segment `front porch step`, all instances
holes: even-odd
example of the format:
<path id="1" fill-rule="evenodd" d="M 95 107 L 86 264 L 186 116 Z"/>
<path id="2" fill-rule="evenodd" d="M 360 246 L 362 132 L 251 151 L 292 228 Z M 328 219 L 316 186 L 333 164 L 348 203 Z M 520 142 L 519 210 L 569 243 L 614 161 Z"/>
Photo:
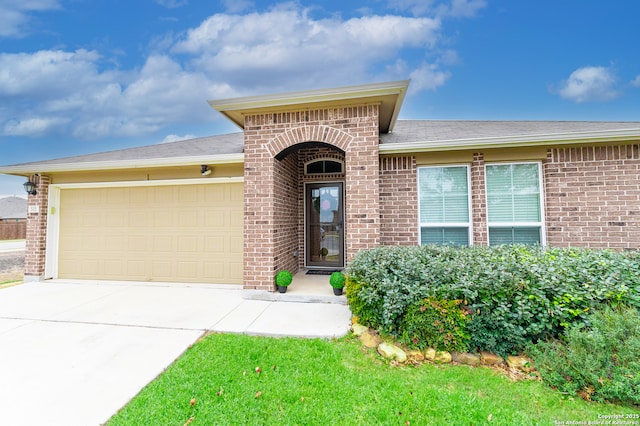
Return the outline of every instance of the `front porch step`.
<path id="1" fill-rule="evenodd" d="M 330 294 L 325 295 L 319 294 L 306 294 L 301 292 L 289 293 L 270 292 L 261 290 L 243 290 L 243 298 L 249 300 L 273 301 L 286 302 L 311 303 L 317 303 L 334 304 L 347 305 L 347 301 L 345 295 L 337 296 Z M 331 288 L 329 287 L 328 291 L 331 292 Z"/>

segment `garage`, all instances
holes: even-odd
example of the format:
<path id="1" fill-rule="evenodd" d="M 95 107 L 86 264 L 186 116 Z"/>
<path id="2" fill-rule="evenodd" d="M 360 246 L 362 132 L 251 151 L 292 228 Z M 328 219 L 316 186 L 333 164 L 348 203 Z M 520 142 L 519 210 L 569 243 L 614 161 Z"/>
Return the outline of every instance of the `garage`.
<path id="1" fill-rule="evenodd" d="M 242 284 L 243 268 L 243 184 L 238 182 L 158 185 L 147 184 L 141 186 L 72 188 L 61 187 L 59 194 L 57 273 L 58 278 L 110 280 L 235 284 Z"/>

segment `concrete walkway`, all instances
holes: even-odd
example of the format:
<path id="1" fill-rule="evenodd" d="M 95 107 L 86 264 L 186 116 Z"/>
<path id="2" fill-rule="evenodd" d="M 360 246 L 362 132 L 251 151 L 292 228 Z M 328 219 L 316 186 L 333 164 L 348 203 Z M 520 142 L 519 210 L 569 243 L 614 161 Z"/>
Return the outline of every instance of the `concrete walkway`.
<path id="1" fill-rule="evenodd" d="M 106 421 L 207 331 L 273 336 L 317 337 L 325 338 L 338 337 L 347 333 L 350 321 L 350 313 L 346 305 L 290 302 L 275 302 L 246 299 L 242 290 L 234 286 L 225 286 L 153 283 L 97 282 L 57 280 L 41 283 L 30 283 L 0 290 L 0 424 L 23 425 L 99 425 Z"/>

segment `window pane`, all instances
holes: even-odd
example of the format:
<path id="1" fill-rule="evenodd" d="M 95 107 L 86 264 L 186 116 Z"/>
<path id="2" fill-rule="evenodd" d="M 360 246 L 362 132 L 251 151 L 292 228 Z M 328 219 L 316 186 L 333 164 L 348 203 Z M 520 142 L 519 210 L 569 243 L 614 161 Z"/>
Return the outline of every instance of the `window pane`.
<path id="1" fill-rule="evenodd" d="M 430 244 L 441 244 L 464 245 L 464 246 L 469 245 L 468 232 L 468 228 L 464 227 L 447 227 L 433 228 L 421 227 L 421 245 Z"/>
<path id="2" fill-rule="evenodd" d="M 486 173 L 488 221 L 513 221 L 512 184 L 511 165 L 493 165 L 486 167 Z"/>
<path id="3" fill-rule="evenodd" d="M 486 167 L 486 172 L 488 220 L 492 222 L 518 222 L 522 221 L 537 222 L 541 221 L 540 191 L 539 182 L 539 169 L 537 164 L 513 164 L 509 165 L 492 165 Z"/>
<path id="4" fill-rule="evenodd" d="M 326 161 L 325 163 L 325 167 L 324 172 L 327 173 L 341 173 L 342 171 L 342 165 L 340 162 L 332 161 Z"/>
<path id="5" fill-rule="evenodd" d="M 540 193 L 538 171 L 538 164 L 520 164 L 513 167 L 514 214 L 514 220 L 519 221 L 540 221 Z"/>
<path id="6" fill-rule="evenodd" d="M 309 163 L 307 166 L 307 174 L 318 174 L 323 173 L 323 162 L 321 161 L 315 161 L 317 162 Z"/>
<path id="7" fill-rule="evenodd" d="M 489 244 L 490 246 L 505 244 L 541 244 L 540 227 L 521 227 L 499 228 L 493 228 L 489 227 Z"/>
<path id="8" fill-rule="evenodd" d="M 420 212 L 420 222 L 434 222 L 439 223 L 444 221 L 444 201 L 442 196 L 442 192 L 441 177 L 442 179 L 441 169 L 437 168 L 426 168 L 419 171 Z"/>
<path id="9" fill-rule="evenodd" d="M 420 169 L 419 174 L 420 198 L 420 223 L 469 222 L 467 167 L 434 167 Z"/>

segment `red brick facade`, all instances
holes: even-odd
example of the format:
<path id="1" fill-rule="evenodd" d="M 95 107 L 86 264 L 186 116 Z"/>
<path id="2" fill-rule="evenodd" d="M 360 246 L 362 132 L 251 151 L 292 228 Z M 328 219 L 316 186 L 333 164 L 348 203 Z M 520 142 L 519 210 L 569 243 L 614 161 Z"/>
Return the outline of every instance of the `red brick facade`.
<path id="1" fill-rule="evenodd" d="M 48 176 L 39 175 L 41 176 L 31 176 L 30 180 L 36 184 L 36 195 L 29 195 L 28 200 L 28 209 L 26 239 L 25 272 L 25 281 L 36 281 L 43 278 L 45 270 L 47 217 L 48 209 L 48 197 L 50 180 Z"/>
<path id="2" fill-rule="evenodd" d="M 245 194 L 244 285 L 246 289 L 274 290 L 274 274 L 283 269 L 297 270 L 304 252 L 300 248 L 301 232 L 300 215 L 301 209 L 299 149 L 317 146 L 331 146 L 336 153 L 344 153 L 345 171 L 345 255 L 347 262 L 360 250 L 376 247 L 380 244 L 380 234 L 378 146 L 379 142 L 379 107 L 374 105 L 332 108 L 293 112 L 249 115 L 245 117 L 245 167 L 244 180 Z"/>
<path id="3" fill-rule="evenodd" d="M 640 249 L 640 144 L 626 145 L 570 147 L 548 148 L 546 160 L 541 158 L 544 188 L 543 192 L 546 241 L 549 246 L 579 246 L 593 248 Z M 417 183 L 415 160 L 411 161 L 411 157 L 383 157 L 381 161 L 381 240 L 383 244 L 418 244 Z M 473 244 L 488 245 L 484 152 L 475 152 L 470 167 Z M 401 193 L 410 187 L 414 192 Z"/>
<path id="4" fill-rule="evenodd" d="M 304 184 L 315 180 L 352 182 L 345 190 L 348 209 L 347 258 L 351 259 L 357 251 L 381 245 L 419 245 L 417 171 L 416 159 L 413 155 L 382 156 L 378 163 L 379 177 L 370 172 L 375 161 L 370 156 L 355 163 L 350 153 L 351 147 L 315 144 L 287 154 L 282 160 L 274 160 L 276 210 L 275 246 L 276 255 L 266 279 L 272 280 L 274 272 L 284 268 L 295 271 L 304 266 Z M 547 149 L 547 158 L 538 160 L 542 163 L 546 243 L 553 246 L 581 246 L 593 248 L 640 249 L 640 145 L 619 145 L 614 146 L 556 147 Z M 484 152 L 474 152 L 470 168 L 473 244 L 488 245 Z M 350 164 L 345 174 L 310 176 L 304 176 L 304 163 L 319 158 L 332 158 Z M 376 204 L 370 187 L 362 184 L 360 176 L 365 169 L 368 181 L 374 185 L 379 181 L 379 223 L 370 204 Z M 271 289 L 270 282 L 252 288 Z M 254 229 L 254 222 L 248 221 L 248 228 Z M 246 248 L 250 250 L 253 242 L 251 238 Z M 245 272 L 248 281 L 252 272 Z M 379 235 L 373 232 L 379 225 Z M 267 155 L 278 154 L 275 149 Z M 283 151 L 288 146 L 278 145 Z M 303 142 L 307 139 L 301 136 L 299 141 Z M 292 253 L 299 253 L 297 260 Z"/>
<path id="5" fill-rule="evenodd" d="M 583 246 L 597 248 L 628 249 L 640 249 L 640 144 L 632 145 L 567 147 L 549 149 L 544 166 L 544 174 L 546 201 L 546 219 L 547 241 L 550 246 Z"/>
<path id="6" fill-rule="evenodd" d="M 488 245 L 487 211 L 486 200 L 485 173 L 484 153 L 474 153 L 470 170 L 471 182 L 471 208 L 473 239 L 472 243 L 476 245 Z"/>
<path id="7" fill-rule="evenodd" d="M 419 240 L 418 225 L 418 202 L 416 161 L 414 156 L 390 156 L 380 158 L 380 190 L 381 244 L 386 245 L 416 245 Z"/>
<path id="8" fill-rule="evenodd" d="M 305 265 L 304 201 L 306 184 L 316 182 L 343 182 L 345 213 L 345 259 L 347 263 L 360 251 L 382 245 L 419 245 L 417 167 L 416 156 L 411 154 L 379 155 L 378 110 L 376 104 L 275 114 L 249 115 L 245 117 L 244 178 L 244 288 L 274 291 L 274 275 L 283 268 L 295 272 Z M 606 146 L 553 147 L 540 151 L 537 159 L 542 165 L 544 208 L 544 231 L 548 245 L 620 249 L 640 249 L 640 144 L 620 144 Z M 37 195 L 29 196 L 25 272 L 26 281 L 44 278 L 49 184 L 49 176 L 32 176 L 31 180 L 37 183 Z M 485 175 L 485 152 L 479 151 L 469 154 L 470 188 L 473 244 L 488 245 Z M 304 164 L 319 159 L 331 159 L 345 164 L 343 173 L 305 175 Z M 508 161 L 508 156 L 502 155 L 500 161 Z"/>

